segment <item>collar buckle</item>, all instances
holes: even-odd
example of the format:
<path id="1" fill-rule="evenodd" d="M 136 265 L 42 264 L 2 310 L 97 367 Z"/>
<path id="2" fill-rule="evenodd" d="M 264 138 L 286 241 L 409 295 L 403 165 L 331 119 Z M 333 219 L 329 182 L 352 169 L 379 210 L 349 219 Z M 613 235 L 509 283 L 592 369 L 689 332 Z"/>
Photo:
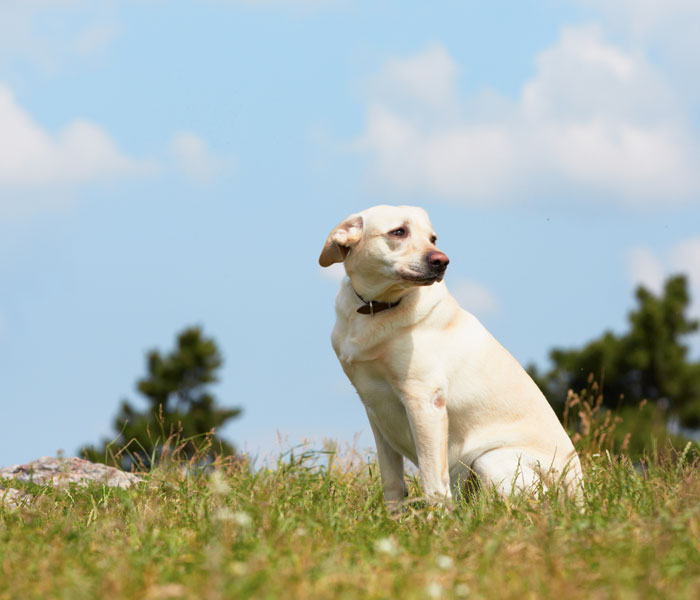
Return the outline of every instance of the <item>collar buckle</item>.
<path id="1" fill-rule="evenodd" d="M 388 309 L 393 308 L 401 302 L 401 298 L 395 302 L 391 303 L 387 302 L 380 302 L 372 300 L 368 301 L 361 296 L 352 288 L 356 296 L 364 304 L 356 310 L 360 314 L 368 314 L 373 317 L 375 314 Z"/>

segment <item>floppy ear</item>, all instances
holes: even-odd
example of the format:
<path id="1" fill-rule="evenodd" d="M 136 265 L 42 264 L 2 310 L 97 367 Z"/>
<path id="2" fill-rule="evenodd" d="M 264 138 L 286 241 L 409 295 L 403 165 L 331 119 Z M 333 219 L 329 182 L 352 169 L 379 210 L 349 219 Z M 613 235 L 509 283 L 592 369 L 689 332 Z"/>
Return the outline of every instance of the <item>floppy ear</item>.
<path id="1" fill-rule="evenodd" d="M 319 264 L 323 267 L 327 267 L 335 263 L 344 261 L 351 247 L 357 243 L 361 239 L 363 231 L 363 218 L 359 215 L 352 215 L 345 220 L 333 229 L 327 239 L 323 249 L 319 258 Z"/>

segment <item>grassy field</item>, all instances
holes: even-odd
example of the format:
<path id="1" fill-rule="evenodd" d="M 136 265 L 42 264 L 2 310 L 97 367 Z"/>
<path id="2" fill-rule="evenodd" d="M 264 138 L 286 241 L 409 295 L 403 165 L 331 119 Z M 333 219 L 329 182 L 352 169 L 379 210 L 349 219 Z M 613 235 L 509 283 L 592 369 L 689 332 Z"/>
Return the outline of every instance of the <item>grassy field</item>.
<path id="1" fill-rule="evenodd" d="M 536 498 L 525 494 L 508 500 L 478 489 L 449 508 L 431 506 L 420 500 L 420 487 L 415 477 L 408 480 L 411 495 L 404 511 L 392 515 L 385 511 L 377 466 L 370 455 L 330 448 L 317 452 L 299 448 L 280 457 L 274 466 L 253 468 L 243 460 L 219 464 L 203 473 L 177 457 L 164 461 L 129 491 L 101 486 L 59 488 L 14 482 L 35 498 L 28 506 L 10 510 L 0 502 L 0 599 L 92 598 L 199 599 L 236 598 L 487 598 L 557 598 L 700 598 L 700 445 L 689 442 L 673 450 L 669 436 L 657 445 L 651 435 L 643 436 L 648 448 L 633 462 L 624 452 L 632 446 L 617 417 L 602 408 L 602 399 L 594 384 L 586 394 L 569 394 L 563 417 L 582 459 L 586 488 L 582 504 L 576 504 L 554 490 Z"/>
<path id="2" fill-rule="evenodd" d="M 137 488 L 122 490 L 98 486 L 64 489 L 23 485 L 38 498 L 28 507 L 15 510 L 0 508 L 0 598 L 278 598 L 696 598 L 700 597 L 700 476 L 690 452 L 649 459 L 643 468 L 604 452 L 583 453 L 587 486 L 583 511 L 554 493 L 539 499 L 522 497 L 506 501 L 483 492 L 449 510 L 412 501 L 400 516 L 385 512 L 376 465 L 371 462 L 340 460 L 336 455 L 297 451 L 282 457 L 274 468 L 251 470 L 243 463 L 222 466 L 215 474 L 186 475 L 177 465 L 154 470 Z M 415 479 L 410 486 L 416 497 L 421 492 Z"/>

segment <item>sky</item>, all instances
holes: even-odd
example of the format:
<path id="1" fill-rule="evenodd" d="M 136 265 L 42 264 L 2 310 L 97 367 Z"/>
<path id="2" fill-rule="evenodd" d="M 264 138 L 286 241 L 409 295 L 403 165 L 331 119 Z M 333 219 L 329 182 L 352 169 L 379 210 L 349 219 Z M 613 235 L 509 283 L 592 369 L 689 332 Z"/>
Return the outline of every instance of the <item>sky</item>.
<path id="1" fill-rule="evenodd" d="M 427 209 L 450 263 L 445 282 L 464 307 L 477 315 L 519 362 L 546 367 L 550 348 L 578 346 L 608 330 L 623 331 L 639 283 L 657 292 L 669 273 L 686 273 L 693 297 L 692 314 L 700 316 L 700 15 L 697 0 L 559 0 L 419 2 L 405 0 L 0 0 L 0 466 L 63 452 L 68 455 L 108 435 L 121 398 L 145 407 L 135 389 L 149 349 L 171 350 L 178 330 L 196 324 L 217 341 L 225 360 L 214 392 L 221 404 L 244 409 L 220 434 L 261 460 L 305 439 L 320 447 L 324 438 L 371 448 L 373 444 L 362 405 L 339 366 L 330 345 L 334 299 L 342 271 L 318 267 L 318 256 L 329 231 L 349 214 L 376 204 L 417 204 Z M 700 356 L 698 335 L 689 340 L 694 356 Z"/>

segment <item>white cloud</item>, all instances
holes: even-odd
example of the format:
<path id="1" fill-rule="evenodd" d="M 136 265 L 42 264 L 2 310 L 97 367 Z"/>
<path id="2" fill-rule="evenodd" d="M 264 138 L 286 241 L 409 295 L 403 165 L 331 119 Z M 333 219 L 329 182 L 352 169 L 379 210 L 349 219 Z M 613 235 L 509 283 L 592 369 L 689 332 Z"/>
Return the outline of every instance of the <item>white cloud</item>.
<path id="1" fill-rule="evenodd" d="M 100 51 L 112 42 L 119 32 L 119 27 L 113 20 L 112 3 L 90 2 L 86 0 L 18 0 L 4 1 L 0 0 L 0 62 L 20 57 L 28 59 L 46 71 L 55 71 L 65 62 L 79 56 L 83 58 Z"/>
<path id="2" fill-rule="evenodd" d="M 635 285 L 639 284 L 643 285 L 653 292 L 658 294 L 663 288 L 663 284 L 665 277 L 664 268 L 660 260 L 649 248 L 643 247 L 636 247 L 629 250 L 627 254 L 627 260 L 628 276 Z"/>
<path id="3" fill-rule="evenodd" d="M 684 270 L 692 274 L 698 279 L 698 283 L 700 283 L 700 237 L 695 237 L 680 242 L 675 245 L 671 253 L 670 260 L 673 267 L 679 269 Z"/>
<path id="4" fill-rule="evenodd" d="M 121 153 L 107 133 L 97 125 L 86 120 L 77 119 L 68 124 L 55 136 L 42 129 L 17 102 L 7 86 L 0 84 L 0 174 L 0 186 L 15 188 L 39 188 L 59 184 L 77 184 L 117 176 L 137 174 L 144 171 L 146 165 L 128 157 Z"/>
<path id="5" fill-rule="evenodd" d="M 612 3 L 608 0 L 577 0 L 579 4 L 592 7 L 601 11 L 618 26 L 629 30 L 637 35 L 648 36 L 660 30 L 664 30 L 671 24 L 677 27 L 689 22 L 696 24 L 700 18 L 700 4 L 695 0 L 616 0 Z"/>
<path id="6" fill-rule="evenodd" d="M 36 187 L 64 183 L 79 183 L 111 176 L 133 173 L 141 170 L 143 165 L 123 155 L 106 132 L 97 125 L 86 120 L 76 119 L 63 128 L 57 135 L 53 136 L 40 127 L 16 101 L 10 89 L 0 83 L 0 137 L 0 185 Z"/>
<path id="7" fill-rule="evenodd" d="M 432 44 L 420 54 L 406 58 L 393 58 L 388 61 L 379 77 L 372 82 L 373 91 L 393 104 L 404 103 L 415 112 L 424 107 L 431 111 L 452 112 L 456 108 L 457 92 L 456 83 L 460 69 L 442 45 Z"/>
<path id="8" fill-rule="evenodd" d="M 637 247 L 628 252 L 627 261 L 628 275 L 632 283 L 644 285 L 657 294 L 662 290 L 664 279 L 671 275 L 682 273 L 687 276 L 691 298 L 690 313 L 695 317 L 700 317 L 700 237 L 695 237 L 678 242 L 658 255 L 648 248 L 644 247 Z"/>
<path id="9" fill-rule="evenodd" d="M 108 47 L 117 37 L 121 30 L 117 25 L 106 23 L 99 23 L 89 27 L 80 33 L 73 43 L 76 53 L 83 56 L 90 56 Z"/>
<path id="10" fill-rule="evenodd" d="M 676 89 L 682 90 L 685 96 L 700 101 L 700 78 L 696 77 L 700 65 L 700 3 L 694 0 L 577 0 L 578 3 L 598 10 L 603 23 L 617 35 L 621 33 L 633 44 L 651 51 L 658 62 L 663 64 Z"/>
<path id="11" fill-rule="evenodd" d="M 700 237 L 696 237 L 677 243 L 672 249 L 669 255 L 669 262 L 672 272 L 682 272 L 687 273 L 690 285 L 691 301 L 690 313 L 697 317 L 700 317 Z"/>
<path id="12" fill-rule="evenodd" d="M 535 76 L 524 85 L 516 102 L 489 91 L 470 98 L 460 98 L 457 91 L 458 66 L 445 49 L 435 44 L 416 56 L 389 61 L 369 89 L 366 129 L 354 146 L 371 157 L 377 180 L 399 193 L 436 195 L 463 202 L 486 202 L 530 194 L 547 195 L 612 196 L 625 202 L 681 201 L 700 189 L 700 176 L 695 167 L 700 154 L 678 100 L 660 72 L 639 52 L 627 51 L 605 41 L 598 27 L 565 28 L 556 44 L 537 56 Z"/>
<path id="13" fill-rule="evenodd" d="M 25 216 L 71 203 L 76 188 L 91 183 L 149 174 L 157 170 L 157 163 L 149 159 L 135 159 L 123 153 L 112 138 L 101 126 L 84 119 L 75 119 L 56 133 L 45 130 L 17 101 L 9 88 L 0 82 L 0 191 L 0 216 Z M 186 176 L 201 182 L 206 182 L 234 167 L 234 160 L 213 155 L 203 140 L 194 134 L 183 132 L 173 136 L 170 147 L 171 159 Z"/>
<path id="14" fill-rule="evenodd" d="M 213 180 L 216 176 L 232 169 L 236 162 L 231 158 L 217 157 L 211 152 L 202 138 L 191 132 L 180 132 L 173 137 L 171 146 L 178 168 L 190 179 L 203 183 Z"/>
<path id="15" fill-rule="evenodd" d="M 89 121 L 81 119 L 73 120 L 55 135 L 46 131 L 19 105 L 8 87 L 0 83 L 0 178 L 0 212 L 32 212 L 33 206 L 12 206 L 21 195 L 22 202 L 34 203 L 34 209 L 62 201 L 62 193 L 57 187 L 65 189 L 81 184 L 119 177 L 135 175 L 147 172 L 151 168 L 148 163 L 130 158 L 122 153 L 108 134 L 99 126 Z M 41 195 L 28 200 L 27 192 Z"/>
<path id="16" fill-rule="evenodd" d="M 474 281 L 466 279 L 458 279 L 453 286 L 450 286 L 450 291 L 462 307 L 479 317 L 496 313 L 499 309 L 499 304 L 494 294 L 484 285 Z"/>

